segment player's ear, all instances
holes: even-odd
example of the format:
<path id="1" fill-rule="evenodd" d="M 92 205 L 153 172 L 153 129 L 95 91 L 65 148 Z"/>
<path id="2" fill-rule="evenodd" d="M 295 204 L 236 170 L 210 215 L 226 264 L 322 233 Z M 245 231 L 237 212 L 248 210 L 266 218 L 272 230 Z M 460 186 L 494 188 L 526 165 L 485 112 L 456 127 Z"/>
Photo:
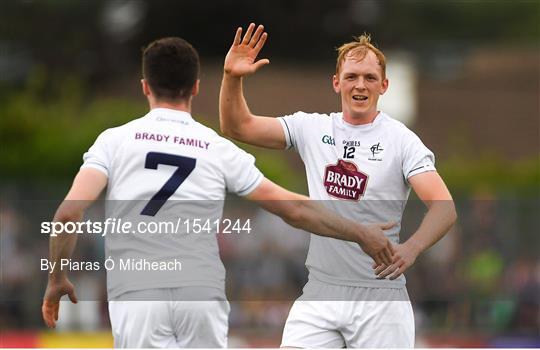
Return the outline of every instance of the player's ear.
<path id="1" fill-rule="evenodd" d="M 200 80 L 198 78 L 194 85 L 192 89 L 191 95 L 194 96 L 198 95 L 199 91 Z"/>
<path id="2" fill-rule="evenodd" d="M 387 90 L 389 85 L 389 81 L 386 77 L 382 82 L 382 87 L 380 93 L 380 95 L 383 95 Z"/>
<path id="3" fill-rule="evenodd" d="M 335 92 L 339 94 L 340 93 L 339 78 L 337 75 L 333 75 L 332 81 L 333 87 Z"/>
<path id="4" fill-rule="evenodd" d="M 151 95 L 149 87 L 147 81 L 143 78 L 142 80 L 141 78 L 141 83 L 142 91 L 145 96 L 149 96 Z"/>

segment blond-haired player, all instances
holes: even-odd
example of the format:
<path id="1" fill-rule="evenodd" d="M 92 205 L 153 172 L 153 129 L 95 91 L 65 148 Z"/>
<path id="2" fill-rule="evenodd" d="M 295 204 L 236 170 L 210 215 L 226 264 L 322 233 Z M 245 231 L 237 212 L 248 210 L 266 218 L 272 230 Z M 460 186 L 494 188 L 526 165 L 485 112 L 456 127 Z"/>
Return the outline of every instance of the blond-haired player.
<path id="1" fill-rule="evenodd" d="M 292 307 L 284 329 L 282 347 L 414 347 L 414 317 L 405 285 L 404 271 L 413 264 L 419 254 L 439 240 L 449 229 L 456 220 L 455 208 L 450 194 L 434 166 L 434 155 L 415 134 L 402 124 L 378 109 L 378 99 L 388 88 L 384 55 L 372 44 L 368 35 L 363 35 L 339 48 L 336 69 L 333 79 L 333 89 L 341 98 L 341 112 L 326 114 L 298 112 L 278 118 L 258 116 L 251 113 L 243 95 L 242 79 L 268 63 L 268 59 L 256 59 L 267 38 L 262 25 L 250 24 L 245 34 L 238 28 L 232 45 L 225 59 L 220 101 L 220 119 L 222 131 L 227 135 L 246 143 L 274 149 L 294 148 L 305 163 L 310 198 L 320 200 L 346 217 L 368 222 L 395 221 L 398 225 L 385 233 L 395 246 L 392 264 L 377 264 L 358 247 L 343 241 L 312 235 L 306 265 L 309 271 L 309 279 L 300 298 Z M 399 243 L 399 235 L 402 215 L 411 187 L 429 209 L 420 226 L 407 241 Z"/>
<path id="2" fill-rule="evenodd" d="M 86 208 L 106 189 L 107 206 L 121 218 L 161 221 L 195 216 L 194 220 L 221 217 L 226 193 L 232 192 L 255 202 L 293 225 L 312 232 L 355 241 L 376 260 L 382 263 L 391 261 L 392 247 L 382 230 L 390 228 L 392 224 L 363 225 L 344 219 L 305 197 L 285 190 L 265 178 L 255 165 L 253 157 L 191 117 L 191 102 L 199 90 L 199 55 L 186 40 L 172 37 L 153 41 L 143 52 L 143 70 L 142 89 L 151 110 L 145 115 L 121 126 L 105 130 L 84 156 L 84 162 L 66 198 L 56 212 L 55 221 L 64 223 L 82 220 Z M 107 272 L 109 311 L 115 347 L 144 348 L 227 347 L 229 305 L 225 298 L 225 270 L 219 256 L 216 234 L 218 229 L 214 226 L 208 234 L 189 234 L 181 229 L 173 235 L 147 235 L 138 233 L 106 236 L 106 256 L 116 261 L 145 260 L 156 264 L 181 259 L 182 270 L 141 272 L 114 269 Z M 55 269 L 50 273 L 42 307 L 43 320 L 50 327 L 55 327 L 62 295 L 68 295 L 72 302 L 77 302 L 74 286 L 70 281 L 66 270 Z M 50 240 L 50 261 L 57 263 L 71 257 L 77 240 L 77 234 L 61 234 Z"/>

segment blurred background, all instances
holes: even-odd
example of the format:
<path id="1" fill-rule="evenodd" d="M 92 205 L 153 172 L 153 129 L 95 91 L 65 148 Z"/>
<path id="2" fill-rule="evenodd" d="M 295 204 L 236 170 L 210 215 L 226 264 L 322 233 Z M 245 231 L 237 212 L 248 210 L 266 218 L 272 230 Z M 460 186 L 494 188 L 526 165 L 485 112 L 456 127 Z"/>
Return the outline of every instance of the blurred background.
<path id="1" fill-rule="evenodd" d="M 59 329 L 51 332 L 43 326 L 39 310 L 47 276 L 29 262 L 36 256 L 47 256 L 47 239 L 28 238 L 39 233 L 31 223 L 39 216 L 28 203 L 38 200 L 58 203 L 65 194 L 85 152 L 102 130 L 123 124 L 148 112 L 140 87 L 140 49 L 161 36 L 180 36 L 191 42 L 201 55 L 201 94 L 194 100 L 193 116 L 203 123 L 218 130 L 218 97 L 223 60 L 238 26 L 246 27 L 250 22 L 263 23 L 270 36 L 260 56 L 272 62 L 245 82 L 246 97 L 253 113 L 276 116 L 302 111 L 332 112 L 340 110 L 339 99 L 330 86 L 335 67 L 335 48 L 364 32 L 371 32 L 373 41 L 387 54 L 390 89 L 381 101 L 381 109 L 408 124 L 437 156 L 437 167 L 457 201 L 459 223 L 441 242 L 421 256 L 406 275 L 415 311 L 418 347 L 540 347 L 540 86 L 540 3 L 536 1 L 400 1 L 396 0 L 276 1 L 175 1 L 153 0 L 51 1 L 3 0 L 0 9 L 0 229 L 0 347 L 111 347 L 112 343 L 104 294 L 95 281 L 80 281 L 80 288 L 95 288 L 96 300 L 65 309 Z M 258 212 L 255 218 L 277 233 L 243 247 L 220 238 L 222 258 L 228 270 L 228 295 L 232 301 L 230 347 L 279 347 L 282 328 L 291 303 L 305 281 L 306 234 L 290 234 L 277 218 Z M 272 179 L 292 190 L 307 193 L 304 168 L 296 153 L 272 151 L 240 145 L 256 156 L 258 167 Z M 425 210 L 413 195 L 404 218 L 403 239 L 414 230 Z M 102 241 L 80 243 L 78 249 L 94 257 L 102 256 Z"/>

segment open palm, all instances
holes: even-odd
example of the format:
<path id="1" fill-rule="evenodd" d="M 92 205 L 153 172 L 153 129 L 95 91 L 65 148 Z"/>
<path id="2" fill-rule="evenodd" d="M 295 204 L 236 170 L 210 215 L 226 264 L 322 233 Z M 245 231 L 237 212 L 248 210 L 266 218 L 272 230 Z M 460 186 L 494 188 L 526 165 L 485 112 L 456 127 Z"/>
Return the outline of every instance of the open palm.
<path id="1" fill-rule="evenodd" d="M 254 73 L 256 71 L 261 67 L 269 63 L 269 59 L 262 59 L 255 61 L 266 40 L 267 36 L 263 26 L 259 25 L 255 31 L 255 24 L 251 23 L 248 28 L 243 38 L 242 37 L 242 27 L 238 28 L 232 45 L 225 59 L 224 68 L 225 73 L 234 76 L 242 76 Z"/>

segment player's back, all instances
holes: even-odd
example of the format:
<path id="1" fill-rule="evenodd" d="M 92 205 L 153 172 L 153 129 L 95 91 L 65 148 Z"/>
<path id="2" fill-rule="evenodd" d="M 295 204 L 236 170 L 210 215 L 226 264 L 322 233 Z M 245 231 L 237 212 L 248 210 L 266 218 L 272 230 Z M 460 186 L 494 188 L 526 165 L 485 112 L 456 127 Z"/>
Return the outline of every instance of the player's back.
<path id="1" fill-rule="evenodd" d="M 214 131 L 193 120 L 189 113 L 175 110 L 158 108 L 150 111 L 147 115 L 116 128 L 109 129 L 102 133 L 95 144 L 85 156 L 85 160 L 100 163 L 100 158 L 106 159 L 109 181 L 107 196 L 108 200 L 131 200 L 152 199 L 160 189 L 167 192 L 160 195 L 170 195 L 170 200 L 185 199 L 202 200 L 206 199 L 219 200 L 224 198 L 226 185 L 223 161 L 228 155 L 227 141 L 218 136 Z"/>
<path id="2" fill-rule="evenodd" d="M 116 128 L 109 129 L 102 133 L 84 157 L 86 166 L 100 169 L 108 175 L 107 204 L 106 216 L 110 218 L 120 218 L 133 224 L 134 229 L 131 235 L 106 235 L 106 254 L 118 262 L 145 259 L 149 261 L 169 261 L 179 257 L 182 261 L 182 274 L 176 271 L 159 273 L 152 271 L 143 275 L 126 271 L 119 273 L 109 271 L 108 278 L 109 299 L 128 291 L 151 288 L 193 285 L 223 288 L 224 274 L 215 237 L 216 227 L 213 223 L 221 218 L 226 190 L 241 195 L 254 189 L 262 179 L 262 175 L 254 165 L 254 158 L 208 128 L 193 120 L 189 113 L 171 109 L 157 108 L 140 118 Z M 197 234 L 189 233 L 195 221 L 211 223 L 209 231 Z M 160 224 L 156 232 L 145 231 L 150 221 Z"/>

